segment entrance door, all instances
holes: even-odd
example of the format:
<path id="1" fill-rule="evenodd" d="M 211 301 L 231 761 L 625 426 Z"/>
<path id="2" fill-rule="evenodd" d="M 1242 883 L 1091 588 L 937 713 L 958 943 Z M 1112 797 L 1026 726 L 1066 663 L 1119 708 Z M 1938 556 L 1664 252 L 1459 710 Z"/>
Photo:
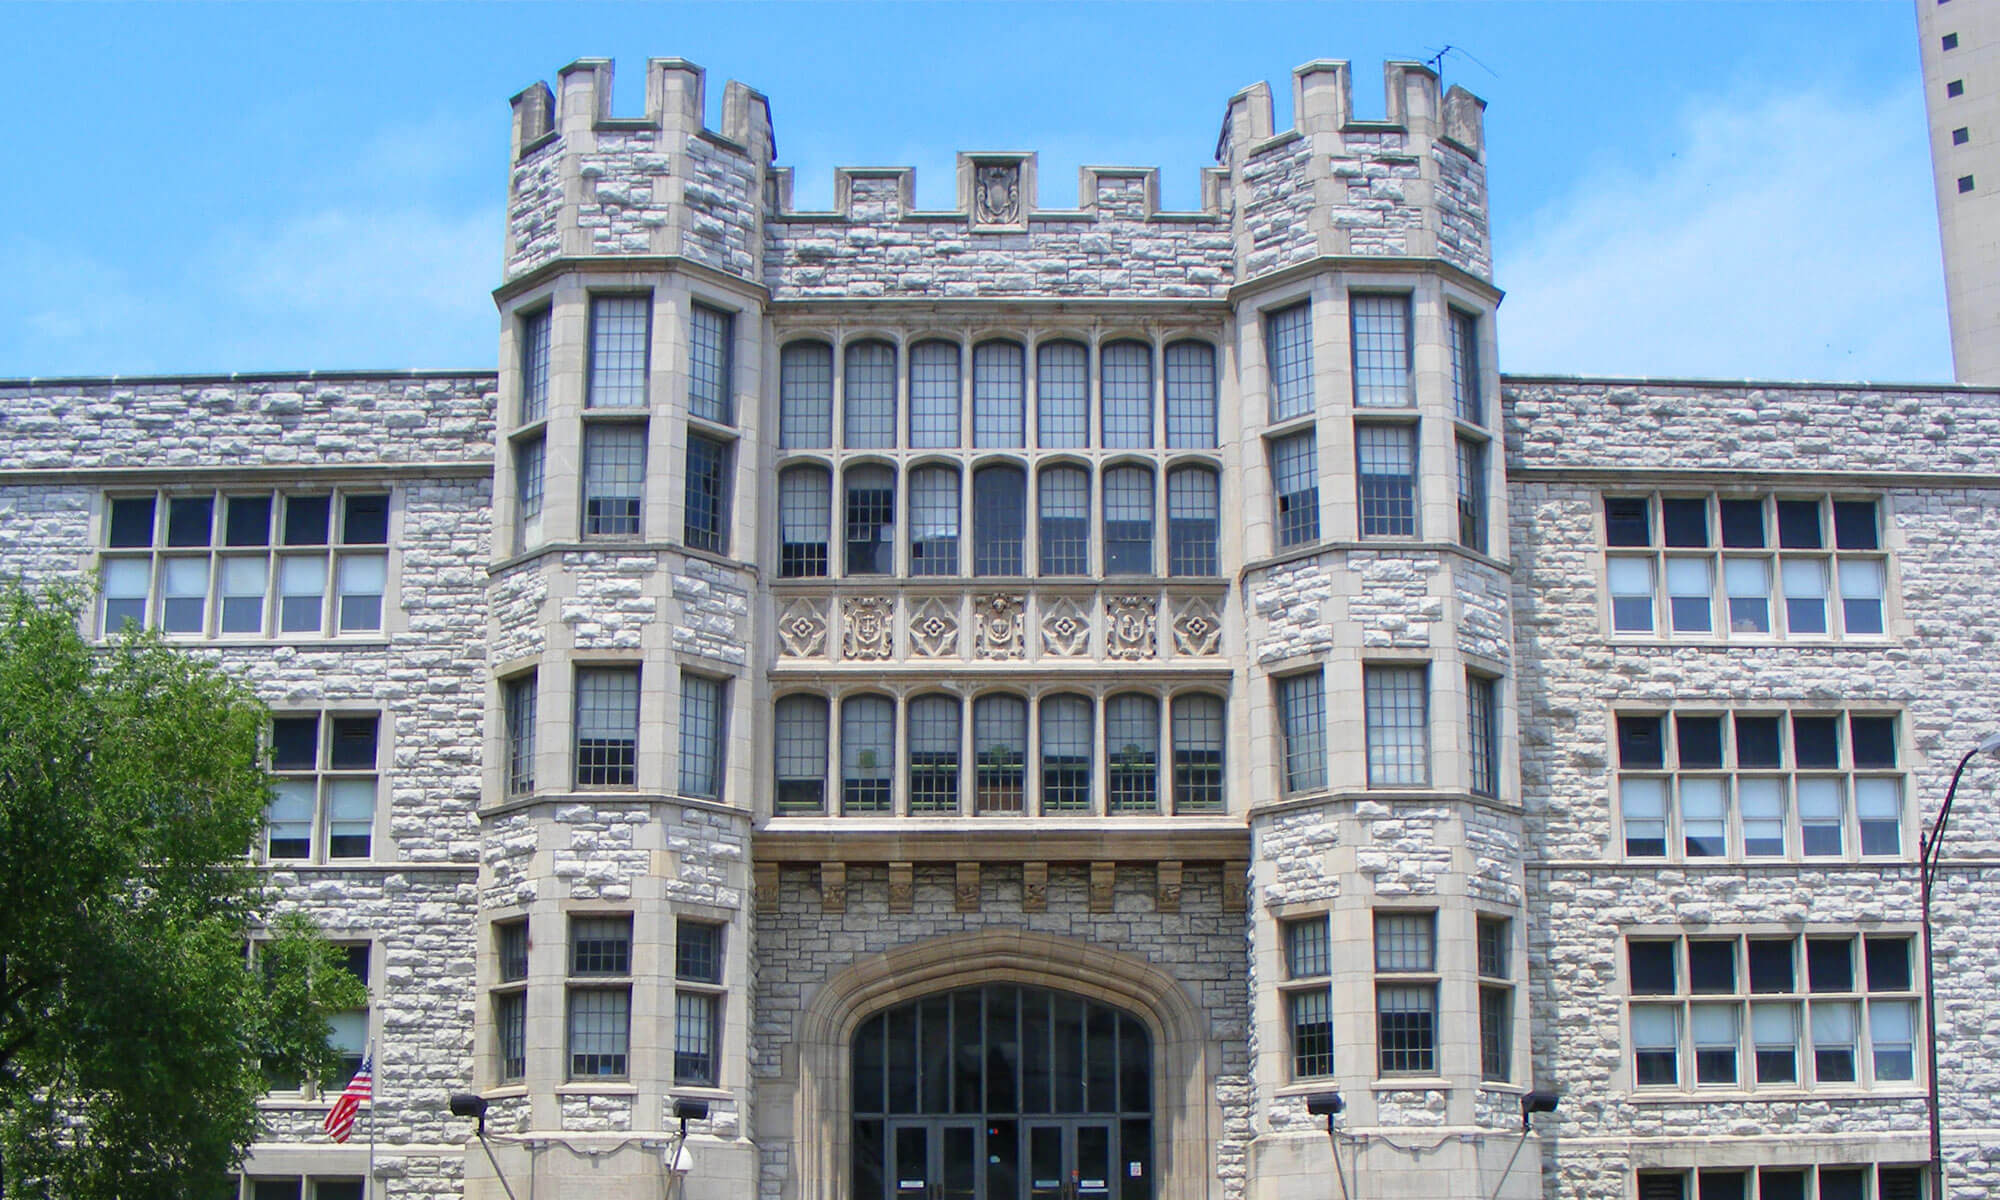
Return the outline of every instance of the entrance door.
<path id="1" fill-rule="evenodd" d="M 1113 1122 L 1085 1120 L 1026 1121 L 1026 1200 L 1109 1200 L 1115 1188 L 1113 1171 L 1116 1131 Z"/>
<path id="2" fill-rule="evenodd" d="M 891 1121 L 888 1128 L 889 1192 L 897 1200 L 984 1200 L 978 1185 L 978 1164 L 981 1160 L 978 1125 L 968 1122 L 930 1120 Z"/>

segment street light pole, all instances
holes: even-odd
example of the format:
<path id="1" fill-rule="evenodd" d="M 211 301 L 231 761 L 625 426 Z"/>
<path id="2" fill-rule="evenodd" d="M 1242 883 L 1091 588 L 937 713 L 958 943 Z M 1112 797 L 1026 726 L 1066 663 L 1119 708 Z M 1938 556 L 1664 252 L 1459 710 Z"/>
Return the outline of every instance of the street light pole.
<path id="1" fill-rule="evenodd" d="M 1923 944 L 1928 1087 L 1927 1098 L 1933 1197 L 1943 1200 L 1945 1193 L 1942 1161 L 1935 993 L 1933 980 L 1934 966 L 1931 909 L 1934 881 L 1938 870 L 1942 840 L 1951 812 L 1956 790 L 1962 775 L 1973 758 L 1981 754 L 2000 755 L 2000 732 L 1988 735 L 1962 757 L 1952 775 L 1944 801 L 1928 833 L 1920 839 L 1920 875 L 1921 923 Z"/>

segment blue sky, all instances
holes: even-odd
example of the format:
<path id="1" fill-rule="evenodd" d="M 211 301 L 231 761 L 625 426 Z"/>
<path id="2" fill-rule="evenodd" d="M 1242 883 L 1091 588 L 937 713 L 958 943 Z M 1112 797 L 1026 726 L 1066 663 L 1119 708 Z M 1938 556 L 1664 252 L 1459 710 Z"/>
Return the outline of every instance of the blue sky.
<path id="1" fill-rule="evenodd" d="M 835 165 L 915 165 L 920 203 L 949 207 L 956 151 L 1013 147 L 1039 151 L 1044 204 L 1068 208 L 1078 164 L 1159 165 L 1167 204 L 1191 208 L 1230 93 L 1269 79 L 1286 123 L 1290 68 L 1314 57 L 1352 60 L 1361 116 L 1381 114 L 1380 61 L 1430 56 L 1449 43 L 1445 76 L 1486 98 L 1503 371 L 1890 380 L 1947 380 L 1950 358 L 1911 0 L 1832 3 L 1492 3 L 1090 4 L 4 4 L 0 70 L 11 81 L 0 231 L 0 376 L 492 365 L 510 95 L 579 56 L 615 57 L 619 115 L 640 112 L 645 57 L 683 56 L 708 68 L 713 110 L 725 78 L 739 78 L 772 98 L 780 162 L 795 167 L 799 206 L 827 205 Z"/>

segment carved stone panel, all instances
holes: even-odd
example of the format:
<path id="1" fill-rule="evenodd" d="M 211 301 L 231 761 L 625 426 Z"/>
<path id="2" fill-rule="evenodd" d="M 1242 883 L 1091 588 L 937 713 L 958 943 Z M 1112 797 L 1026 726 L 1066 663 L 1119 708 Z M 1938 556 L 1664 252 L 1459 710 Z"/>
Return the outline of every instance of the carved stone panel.
<path id="1" fill-rule="evenodd" d="M 1238 860 L 1222 863 L 1223 911 L 1233 913 L 1246 911 L 1249 862 Z"/>
<path id="2" fill-rule="evenodd" d="M 975 600 L 975 657 L 987 660 L 1018 659 L 1025 655 L 1023 622 L 1024 598 L 1016 594 L 997 593 L 978 596 Z"/>
<path id="3" fill-rule="evenodd" d="M 1030 861 L 1022 863 L 1022 911 L 1027 912 L 1044 912 L 1047 908 L 1049 866 L 1047 862 Z"/>
<path id="4" fill-rule="evenodd" d="M 914 897 L 914 864 L 909 862 L 890 862 L 888 866 L 888 910 L 893 913 L 908 913 L 913 911 Z"/>
<path id="5" fill-rule="evenodd" d="M 1105 598 L 1105 614 L 1107 619 L 1106 652 L 1110 658 L 1123 660 L 1146 660 L 1156 656 L 1156 599 L 1146 595 L 1113 595 Z"/>
<path id="6" fill-rule="evenodd" d="M 1022 213 L 1021 167 L 1018 162 L 982 163 L 976 166 L 974 182 L 974 223 L 982 225 L 1008 225 L 1020 223 Z"/>
<path id="7" fill-rule="evenodd" d="M 1155 903 L 1156 911 L 1166 913 L 1179 912 L 1183 880 L 1183 864 L 1178 861 L 1162 861 L 1156 864 L 1156 878 Z"/>
<path id="8" fill-rule="evenodd" d="M 1098 861 L 1090 864 L 1090 890 L 1089 909 L 1095 913 L 1106 913 L 1114 911 L 1117 870 L 1117 862 Z"/>
<path id="9" fill-rule="evenodd" d="M 1041 620 L 1041 634 L 1044 653 L 1055 656 L 1072 657 L 1087 653 L 1091 622 L 1082 607 L 1074 600 L 1067 598 L 1056 598 L 1043 605 Z"/>
<path id="10" fill-rule="evenodd" d="M 1193 597 L 1183 601 L 1177 606 L 1171 627 L 1175 651 L 1179 654 L 1194 656 L 1212 656 L 1218 654 L 1221 629 L 1220 617 L 1213 603 L 1205 597 Z"/>
<path id="11" fill-rule="evenodd" d="M 839 862 L 825 862 L 820 865 L 820 885 L 823 912 L 840 913 L 847 911 L 847 865 Z"/>
<path id="12" fill-rule="evenodd" d="M 827 611 L 824 601 L 810 599 L 794 599 L 786 605 L 780 616 L 778 629 L 781 656 L 788 658 L 812 658 L 822 656 L 825 651 L 827 632 Z"/>
<path id="13" fill-rule="evenodd" d="M 779 902 L 780 890 L 780 876 L 778 863 L 761 862 L 753 865 L 753 893 L 756 906 L 761 909 L 774 910 Z"/>
<path id="14" fill-rule="evenodd" d="M 842 657 L 851 660 L 886 660 L 892 657 L 892 641 L 894 602 L 892 598 L 881 596 L 846 597 L 841 601 Z"/>
<path id="15" fill-rule="evenodd" d="M 933 597 L 919 601 L 910 618 L 909 631 L 912 655 L 918 657 L 949 657 L 957 654 L 959 643 L 959 622 L 956 607 L 943 599 Z"/>
<path id="16" fill-rule="evenodd" d="M 954 894 L 954 911 L 965 912 L 979 911 L 981 904 L 981 865 L 977 862 L 958 862 L 956 866 Z"/>

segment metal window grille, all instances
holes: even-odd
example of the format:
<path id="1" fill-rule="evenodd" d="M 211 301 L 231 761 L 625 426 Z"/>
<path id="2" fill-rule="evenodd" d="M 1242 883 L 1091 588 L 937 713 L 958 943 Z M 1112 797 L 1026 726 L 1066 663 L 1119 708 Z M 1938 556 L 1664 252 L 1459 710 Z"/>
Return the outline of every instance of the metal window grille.
<path id="1" fill-rule="evenodd" d="M 1214 448 L 1217 444 L 1217 385 L 1215 348 L 1206 342 L 1181 341 L 1168 345 L 1163 354 L 1166 431 L 1167 448 Z"/>
<path id="2" fill-rule="evenodd" d="M 683 795 L 717 799 L 721 792 L 725 719 L 724 705 L 726 686 L 723 681 L 685 672 L 681 678 L 679 787 Z"/>
<path id="3" fill-rule="evenodd" d="M 1356 431 L 1358 488 L 1360 508 L 1360 531 L 1362 536 L 1416 537 L 1416 432 L 1413 427 L 1392 425 L 1358 425 Z"/>
<path id="4" fill-rule="evenodd" d="M 499 1076 L 502 1081 L 519 1080 L 525 1076 L 526 1038 L 525 1034 L 526 1014 L 525 993 L 519 990 L 495 995 L 495 1019 L 498 1036 L 500 1065 Z"/>
<path id="5" fill-rule="evenodd" d="M 1356 407 L 1406 407 L 1414 402 L 1410 384 L 1410 298 L 1406 295 L 1357 294 L 1351 297 L 1355 401 Z"/>
<path id="6" fill-rule="evenodd" d="M 515 444 L 516 523 L 515 546 L 518 551 L 539 540 L 543 504 L 546 443 L 542 436 Z"/>
<path id="7" fill-rule="evenodd" d="M 911 574 L 920 576 L 957 574 L 958 570 L 959 480 L 956 470 L 944 467 L 922 467 L 913 471 L 910 478 Z"/>
<path id="8" fill-rule="evenodd" d="M 1041 810 L 1045 813 L 1088 812 L 1091 808 L 1090 792 L 1092 771 L 1093 707 L 1087 698 L 1071 695 L 1058 695 L 1041 699 L 1040 707 Z"/>
<path id="9" fill-rule="evenodd" d="M 1037 443 L 1044 448 L 1082 448 L 1088 444 L 1088 403 L 1089 381 L 1087 347 L 1074 342 L 1050 342 L 1039 346 L 1037 353 Z"/>
<path id="10" fill-rule="evenodd" d="M 894 568 L 895 476 L 886 468 L 875 465 L 848 469 L 846 476 L 845 505 L 846 573 L 850 575 L 890 574 Z"/>
<path id="11" fill-rule="evenodd" d="M 1144 467 L 1122 466 L 1106 471 L 1103 478 L 1104 500 L 1104 570 L 1107 575 L 1144 575 L 1152 573 L 1152 550 L 1154 534 L 1154 484 L 1152 472 Z"/>
<path id="12" fill-rule="evenodd" d="M 530 795 L 535 790 L 534 759 L 536 741 L 537 677 L 533 672 L 507 680 L 505 687 L 505 711 L 507 746 L 506 790 L 509 796 Z"/>
<path id="13" fill-rule="evenodd" d="M 1450 315 L 1452 382 L 1455 411 L 1458 419 L 1476 425 L 1485 423 L 1478 346 L 1478 317 L 1453 309 Z"/>
<path id="14" fill-rule="evenodd" d="M 1159 701 L 1151 695 L 1128 693 L 1111 696 L 1105 706 L 1106 744 L 1109 761 L 1108 796 L 1110 812 L 1156 812 L 1159 808 L 1158 764 L 1160 724 Z"/>
<path id="15" fill-rule="evenodd" d="M 571 988 L 569 995 L 569 1074 L 571 1078 L 621 1077 L 627 1074 L 627 1051 L 629 1042 L 630 988 Z"/>
<path id="16" fill-rule="evenodd" d="M 1187 467 L 1174 470 L 1167 477 L 1169 574 L 1173 576 L 1212 576 L 1218 574 L 1219 505 L 1219 479 L 1215 472 L 1203 468 Z"/>
<path id="17" fill-rule="evenodd" d="M 1427 674 L 1424 667 L 1368 666 L 1364 668 L 1364 697 L 1369 785 L 1374 786 L 1421 786 L 1428 783 L 1428 697 Z"/>
<path id="18" fill-rule="evenodd" d="M 959 347 L 953 343 L 938 341 L 920 342 L 911 348 L 909 369 L 910 423 L 910 446 L 914 448 L 943 448 L 959 446 L 961 394 Z"/>
<path id="19" fill-rule="evenodd" d="M 1325 706 L 1323 677 L 1318 671 L 1281 678 L 1276 682 L 1280 722 L 1284 743 L 1284 756 L 1287 790 L 1294 792 L 1316 790 L 1326 786 L 1327 760 L 1325 733 Z"/>
<path id="20" fill-rule="evenodd" d="M 1174 811 L 1179 812 L 1218 812 L 1223 810 L 1224 709 L 1222 700 L 1214 696 L 1197 694 L 1177 697 L 1172 704 L 1172 732 Z"/>
<path id="21" fill-rule="evenodd" d="M 571 950 L 570 973 L 574 975 L 621 975 L 630 973 L 630 959 L 632 922 L 629 916 L 577 917 L 571 920 Z"/>
<path id="22" fill-rule="evenodd" d="M 782 349 L 780 361 L 780 391 L 779 446 L 785 449 L 830 447 L 832 443 L 833 352 L 831 346 L 821 342 L 805 341 L 790 343 Z"/>
<path id="23" fill-rule="evenodd" d="M 1377 1012 L 1379 1063 L 1381 1074 L 1417 1073 L 1428 1074 L 1436 1071 L 1436 984 L 1377 984 Z"/>
<path id="24" fill-rule="evenodd" d="M 1311 312 L 1309 303 L 1299 303 L 1266 315 L 1264 322 L 1265 349 L 1270 381 L 1269 418 L 1273 423 L 1309 413 L 1314 407 L 1311 341 Z"/>
<path id="25" fill-rule="evenodd" d="M 714 994 L 681 991 L 675 995 L 675 1011 L 674 1082 L 683 1085 L 713 1085 L 716 1080 L 716 1061 L 715 1054 L 717 998 Z"/>
<path id="26" fill-rule="evenodd" d="M 891 700 L 879 696 L 857 696 L 844 699 L 841 708 L 842 808 L 843 813 L 886 813 L 890 811 L 895 739 L 895 707 Z"/>
<path id="27" fill-rule="evenodd" d="M 625 668 L 581 668 L 576 673 L 576 777 L 578 786 L 632 786 L 636 780 L 636 741 L 638 721 L 638 670 Z"/>
<path id="28" fill-rule="evenodd" d="M 1086 471 L 1071 467 L 1053 467 L 1042 470 L 1038 480 L 1039 534 L 1039 572 L 1043 575 L 1085 575 L 1089 569 L 1089 479 Z"/>
<path id="29" fill-rule="evenodd" d="M 825 698 L 808 695 L 792 695 L 781 698 L 776 704 L 775 727 L 776 787 L 775 806 L 779 814 L 821 812 L 824 808 L 828 739 L 828 707 Z"/>
<path id="30" fill-rule="evenodd" d="M 550 311 L 544 310 L 522 317 L 520 328 L 520 365 L 522 377 L 522 390 L 519 411 L 519 422 L 524 425 L 544 419 L 546 415 L 548 383 Z"/>
<path id="31" fill-rule="evenodd" d="M 975 811 L 982 813 L 1017 813 L 1025 811 L 1027 736 L 1027 704 L 1022 698 L 1005 694 L 982 696 L 973 705 L 973 741 L 976 769 Z"/>
<path id="32" fill-rule="evenodd" d="M 730 485 L 729 446 L 710 438 L 689 434 L 685 487 L 684 538 L 689 547 L 717 553 L 726 552 L 728 545 L 728 517 Z"/>
<path id="33" fill-rule="evenodd" d="M 586 406 L 600 408 L 641 408 L 646 407 L 651 296 L 634 295 L 592 297 L 590 319 L 590 357 Z"/>
<path id="34" fill-rule="evenodd" d="M 1496 796 L 1499 775 L 1498 750 L 1498 682 L 1492 678 L 1469 673 L 1466 679 L 1468 711 L 1468 747 L 1471 789 L 1478 795 Z"/>
<path id="35" fill-rule="evenodd" d="M 1462 437 L 1457 440 L 1458 489 L 1457 494 L 1458 535 L 1461 545 L 1483 553 L 1486 549 L 1487 537 L 1486 502 L 1486 444 Z"/>
<path id="36" fill-rule="evenodd" d="M 1376 913 L 1374 920 L 1374 949 L 1376 970 L 1430 972 L 1436 969 L 1435 913 Z"/>
<path id="37" fill-rule="evenodd" d="M 916 698 L 909 704 L 909 811 L 913 814 L 955 813 L 958 809 L 960 742 L 960 706 L 957 698 L 931 695 Z"/>
<path id="38" fill-rule="evenodd" d="M 830 476 L 825 470 L 815 467 L 793 467 L 782 473 L 779 482 L 779 527 L 780 537 L 779 574 L 785 578 L 824 577 L 829 571 Z"/>
<path id="39" fill-rule="evenodd" d="M 583 532 L 586 537 L 637 535 L 641 529 L 641 508 L 644 490 L 646 426 L 642 425 L 592 423 L 585 426 L 583 444 Z"/>
<path id="40" fill-rule="evenodd" d="M 676 960 L 675 977 L 679 980 L 719 984 L 722 980 L 722 926 L 705 922 L 682 920 L 676 924 Z"/>
<path id="41" fill-rule="evenodd" d="M 266 860 L 364 859 L 372 855 L 372 837 L 379 784 L 379 715 L 313 714 L 273 716 L 269 734 L 269 762 L 275 778 L 272 799 L 266 810 L 265 854 Z"/>
<path id="42" fill-rule="evenodd" d="M 890 448 L 896 445 L 897 372 L 895 348 L 886 342 L 870 341 L 850 344 L 844 354 L 844 445 L 851 449 Z"/>
<path id="43" fill-rule="evenodd" d="M 973 353 L 973 382 L 974 446 L 979 448 L 998 447 L 1019 447 L 1025 445 L 1025 356 L 1021 345 L 1011 342 L 986 342 L 975 347 Z"/>
<path id="44" fill-rule="evenodd" d="M 1126 341 L 1107 344 L 1100 353 L 1103 445 L 1107 448 L 1150 448 L 1153 444 L 1153 389 L 1151 348 L 1143 342 Z"/>
<path id="45" fill-rule="evenodd" d="M 1270 442 L 1270 451 L 1277 510 L 1275 516 L 1278 545 L 1284 547 L 1317 540 L 1320 535 L 1316 431 L 1308 429 Z"/>
<path id="46" fill-rule="evenodd" d="M 697 417 L 723 424 L 733 424 L 732 348 L 734 315 L 696 303 L 691 309 L 688 406 L 691 413 Z"/>
<path id="47" fill-rule="evenodd" d="M 1324 915 L 1285 922 L 1287 977 L 1291 979 L 1306 979 L 1329 975 L 1331 971 L 1331 953 L 1328 918 Z"/>
<path id="48" fill-rule="evenodd" d="M 1024 575 L 1025 502 L 1026 476 L 1024 469 L 1013 466 L 990 466 L 975 471 L 973 481 L 974 523 L 974 575 Z"/>
<path id="49" fill-rule="evenodd" d="M 1334 1070 L 1332 1027 L 1329 991 L 1323 987 L 1290 993 L 1287 998 L 1290 1018 L 1294 1077 L 1303 1079 L 1333 1075 Z"/>

